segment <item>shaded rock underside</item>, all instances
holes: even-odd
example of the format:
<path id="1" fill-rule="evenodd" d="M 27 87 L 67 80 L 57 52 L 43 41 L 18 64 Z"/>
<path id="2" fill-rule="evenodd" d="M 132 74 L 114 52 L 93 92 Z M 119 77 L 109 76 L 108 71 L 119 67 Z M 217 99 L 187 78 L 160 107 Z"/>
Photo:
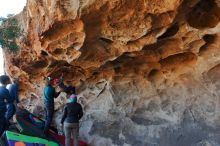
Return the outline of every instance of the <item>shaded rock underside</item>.
<path id="1" fill-rule="evenodd" d="M 6 70 L 9 75 L 20 79 L 20 92 L 24 103 L 30 109 L 38 113 L 42 105 L 41 100 L 43 84 L 43 78 L 47 76 L 58 77 L 64 73 L 65 83 L 76 85 L 79 96 L 79 101 L 83 106 L 85 114 L 81 123 L 80 136 L 92 145 L 100 146 L 108 145 L 131 146 L 178 146 L 215 146 L 220 145 L 219 131 L 220 111 L 219 91 L 220 85 L 220 48 L 220 10 L 219 1 L 214 0 L 86 0 L 29 0 L 24 10 L 18 17 L 25 34 L 18 42 L 21 48 L 18 54 L 11 54 L 5 51 Z M 58 123 L 64 99 L 57 99 L 57 106 L 56 121 Z"/>

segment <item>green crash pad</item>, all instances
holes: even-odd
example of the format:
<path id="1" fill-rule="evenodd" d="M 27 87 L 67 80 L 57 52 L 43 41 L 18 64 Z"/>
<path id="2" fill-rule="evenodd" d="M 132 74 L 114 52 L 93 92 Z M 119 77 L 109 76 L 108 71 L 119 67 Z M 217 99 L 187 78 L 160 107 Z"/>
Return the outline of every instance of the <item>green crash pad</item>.
<path id="1" fill-rule="evenodd" d="M 16 133 L 10 131 L 6 131 L 6 135 L 7 141 L 9 144 L 10 146 L 10 143 L 18 142 L 22 142 L 28 146 L 29 145 L 33 145 L 37 144 L 39 145 L 54 146 L 59 146 L 58 144 L 52 141 L 49 141 L 41 138 L 29 136 Z"/>

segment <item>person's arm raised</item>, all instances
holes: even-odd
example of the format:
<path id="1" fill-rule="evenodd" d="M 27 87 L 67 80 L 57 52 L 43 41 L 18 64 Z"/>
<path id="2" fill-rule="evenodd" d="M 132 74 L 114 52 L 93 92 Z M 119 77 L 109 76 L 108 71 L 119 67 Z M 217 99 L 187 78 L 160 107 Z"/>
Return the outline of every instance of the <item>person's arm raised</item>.
<path id="1" fill-rule="evenodd" d="M 56 98 L 60 95 L 61 92 L 56 92 L 54 88 L 53 89 L 53 97 Z"/>

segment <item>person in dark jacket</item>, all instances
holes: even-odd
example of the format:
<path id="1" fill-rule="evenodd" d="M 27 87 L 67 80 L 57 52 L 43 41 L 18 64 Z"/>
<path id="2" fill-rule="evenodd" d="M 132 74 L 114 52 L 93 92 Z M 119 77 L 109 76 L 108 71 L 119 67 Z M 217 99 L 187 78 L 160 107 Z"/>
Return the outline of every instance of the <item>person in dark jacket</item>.
<path id="1" fill-rule="evenodd" d="M 16 107 L 18 103 L 19 105 L 18 90 L 18 79 L 13 79 L 12 82 L 13 82 L 12 84 L 8 84 L 6 88 L 8 89 L 11 99 L 12 103 L 7 104 L 6 120 L 9 124 L 9 120 L 12 118 L 16 111 Z"/>
<path id="2" fill-rule="evenodd" d="M 0 91 L 0 137 L 5 130 L 6 126 L 6 121 L 5 117 L 6 111 L 6 107 L 7 103 L 12 103 L 11 98 L 9 92 L 6 88 L 7 84 L 11 83 L 10 82 L 10 78 L 6 75 L 2 75 L 1 77 L 0 75 L 0 84 L 1 82 Z"/>
<path id="3" fill-rule="evenodd" d="M 62 90 L 63 88 L 63 91 L 71 95 L 72 94 L 76 94 L 76 90 L 74 86 L 71 85 L 67 86 L 62 82 L 63 83 L 59 83 L 58 85 Z"/>
<path id="4" fill-rule="evenodd" d="M 65 139 L 65 146 L 70 146 L 71 139 L 71 135 L 73 135 L 74 141 L 74 146 L 78 146 L 78 142 L 79 126 L 79 121 L 82 117 L 83 115 L 83 111 L 81 106 L 78 102 L 77 104 L 77 96 L 73 94 L 69 97 L 69 98 L 66 105 L 64 109 L 64 112 L 62 117 L 61 122 L 62 127 L 64 127 Z"/>
<path id="5" fill-rule="evenodd" d="M 54 110 L 54 98 L 57 98 L 59 96 L 60 92 L 57 93 L 55 90 L 55 89 L 52 85 L 53 80 L 51 79 L 53 78 L 47 77 L 46 82 L 46 86 L 44 88 L 43 93 L 44 97 L 43 101 L 44 99 L 45 111 L 46 111 L 45 114 L 46 119 L 45 117 L 44 135 L 47 136 L 48 134 L 49 128 L 53 118 Z"/>

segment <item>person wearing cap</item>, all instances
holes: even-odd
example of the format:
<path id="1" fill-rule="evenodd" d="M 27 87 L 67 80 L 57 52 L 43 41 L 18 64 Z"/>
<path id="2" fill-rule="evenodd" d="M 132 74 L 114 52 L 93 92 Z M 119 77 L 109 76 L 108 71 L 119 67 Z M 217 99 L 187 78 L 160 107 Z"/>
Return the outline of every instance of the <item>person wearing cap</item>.
<path id="1" fill-rule="evenodd" d="M 9 84 L 5 87 L 8 89 L 11 99 L 12 103 L 8 104 L 7 105 L 6 119 L 8 122 L 9 124 L 9 120 L 12 118 L 16 111 L 16 106 L 19 105 L 18 90 L 18 79 L 13 79 L 11 84 Z"/>
<path id="2" fill-rule="evenodd" d="M 74 141 L 74 146 L 78 146 L 78 142 L 79 126 L 79 120 L 82 118 L 83 114 L 82 106 L 78 103 L 77 102 L 77 96 L 73 94 L 68 98 L 68 99 L 64 109 L 63 115 L 61 121 L 61 125 L 64 129 L 65 139 L 65 146 L 70 146 L 71 144 L 71 135 L 73 135 Z"/>
<path id="3" fill-rule="evenodd" d="M 6 124 L 7 122 L 5 118 L 6 110 L 6 106 L 8 103 L 12 103 L 11 98 L 9 92 L 6 87 L 10 82 L 10 78 L 6 75 L 1 75 L 0 78 L 0 84 L 1 82 L 0 91 L 0 136 L 1 136 L 3 132 L 4 132 L 6 128 Z"/>
<path id="4" fill-rule="evenodd" d="M 53 86 L 53 79 L 51 77 L 47 77 L 46 80 L 46 86 L 44 87 L 43 94 L 44 95 L 43 99 L 45 107 L 45 118 L 44 135 L 47 136 L 48 134 L 48 133 L 50 125 L 52 122 L 54 111 L 54 98 L 57 98 L 59 96 L 60 92 L 57 93 L 55 90 L 55 88 Z"/>

